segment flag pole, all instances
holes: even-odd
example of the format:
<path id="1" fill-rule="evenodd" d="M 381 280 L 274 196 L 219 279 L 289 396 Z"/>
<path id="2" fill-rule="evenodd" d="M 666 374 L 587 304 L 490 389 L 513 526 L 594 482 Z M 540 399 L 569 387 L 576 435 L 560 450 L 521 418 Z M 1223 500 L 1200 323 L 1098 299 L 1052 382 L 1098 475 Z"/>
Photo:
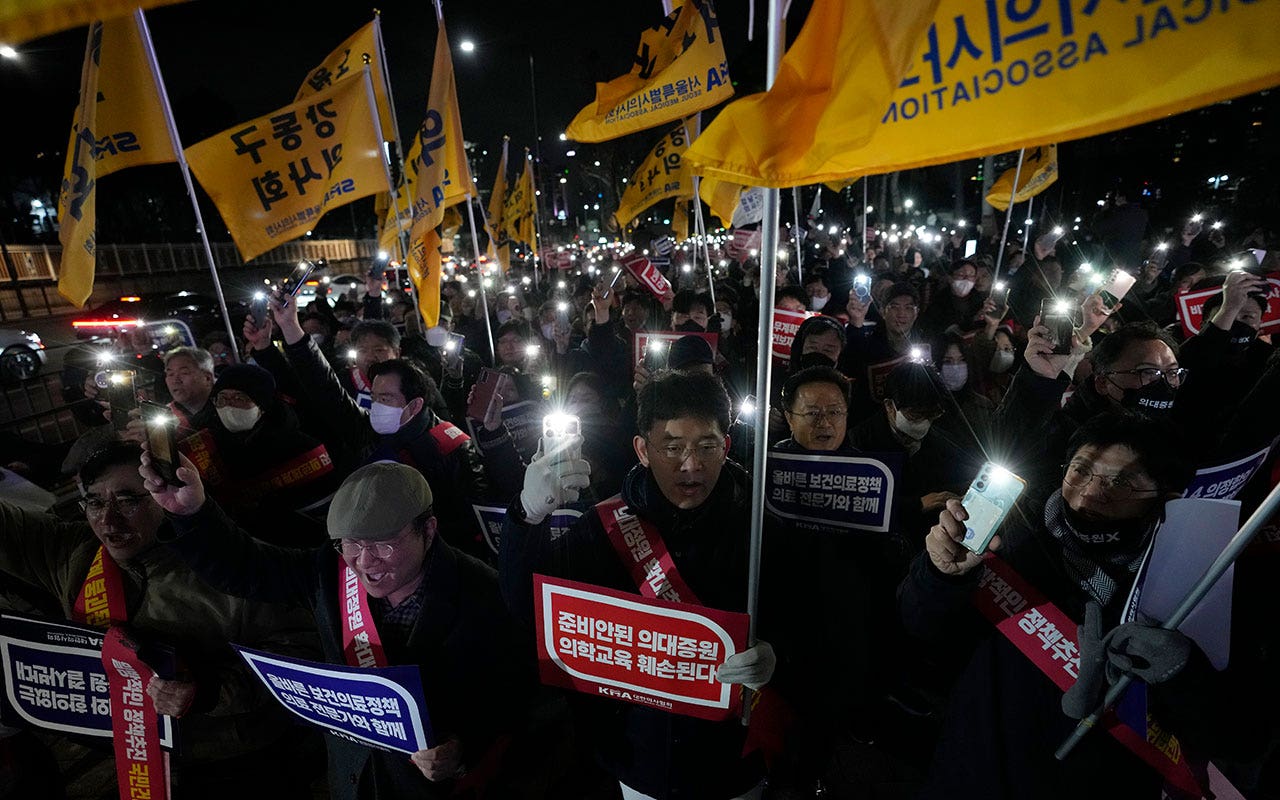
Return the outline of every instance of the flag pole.
<path id="1" fill-rule="evenodd" d="M 484 309 L 484 319 L 491 359 L 491 363 L 496 364 L 496 353 L 485 285 L 485 279 L 480 260 L 481 256 L 478 242 L 478 238 L 472 201 L 472 195 L 468 192 L 466 202 L 473 248 L 473 254 L 479 276 L 479 287 L 481 302 Z"/>
<path id="2" fill-rule="evenodd" d="M 1245 550 L 1261 530 L 1280 510 L 1280 485 L 1276 485 L 1261 504 L 1232 538 L 1168 618 L 1159 626 L 1165 630 L 1176 630 Z M 1072 733 L 1055 752 L 1055 758 L 1060 761 L 1064 760 L 1081 740 L 1097 725 L 1105 711 L 1119 701 L 1133 680 L 1132 674 L 1125 673 L 1108 691 L 1102 704 L 1089 715 L 1080 721 Z"/>
<path id="3" fill-rule="evenodd" d="M 1025 153 L 1025 147 L 1020 149 L 1010 198 L 1006 211 L 1006 217 L 997 254 L 996 265 L 992 280 L 994 282 L 999 280 L 1012 214 Z"/>
<path id="4" fill-rule="evenodd" d="M 700 192 L 700 176 L 693 174 L 693 201 L 695 213 L 695 238 L 693 246 L 694 257 L 693 262 L 694 272 L 696 276 L 697 252 L 700 240 L 702 245 L 708 274 L 708 284 L 712 305 L 712 316 L 716 313 L 715 309 L 716 303 L 713 266 L 710 257 L 701 205 Z M 688 119 L 686 117 L 683 123 L 687 146 L 691 146 L 694 138 L 690 134 Z M 701 128 L 701 111 L 695 115 L 695 124 L 700 136 Z"/>
<path id="5" fill-rule="evenodd" d="M 792 187 L 793 201 L 793 209 L 795 225 L 794 235 L 797 260 L 797 275 L 803 287 L 803 273 L 802 268 L 803 254 L 801 236 L 799 207 L 800 205 L 800 186 Z"/>
<path id="6" fill-rule="evenodd" d="M 379 139 L 381 139 L 381 121 L 373 88 L 370 63 L 366 60 L 364 65 L 365 81 L 368 100 Z M 396 206 L 396 216 L 398 232 L 397 240 L 400 244 L 403 266 L 408 270 L 408 262 L 404 247 L 404 239 L 406 232 L 404 228 L 404 220 Z M 416 285 L 410 280 L 410 296 L 417 314 L 422 317 Z M 383 166 L 389 189 L 394 191 L 394 186 L 388 160 L 385 156 L 380 159 Z M 421 320 L 425 326 L 425 317 Z M 395 282 L 399 283 L 398 274 Z"/>
<path id="7" fill-rule="evenodd" d="M 402 187 L 406 184 L 405 178 L 407 174 L 403 147 L 401 141 L 394 101 L 381 31 L 381 11 L 375 8 L 375 39 L 395 135 L 396 155 L 399 164 Z M 401 262 L 408 270 L 407 246 L 406 242 L 407 234 L 400 211 L 400 201 L 404 194 L 405 210 L 411 214 L 413 201 L 394 182 L 391 183 L 392 205 L 395 210 L 397 219 L 397 242 L 400 248 Z M 412 291 L 416 294 L 416 289 L 410 281 Z M 379 122 L 379 134 L 381 137 L 381 126 Z"/>
<path id="8" fill-rule="evenodd" d="M 764 478 L 766 473 L 771 385 L 771 366 L 772 323 L 776 287 L 778 227 L 780 215 L 780 189 L 768 188 L 764 193 L 758 327 L 759 335 L 756 378 L 757 409 L 754 440 L 747 609 L 750 616 L 749 642 L 753 647 L 757 640 L 757 624 L 759 601 L 759 586 L 764 519 Z M 769 0 L 765 79 L 767 91 L 772 88 L 778 71 L 782 48 L 783 26 L 780 0 Z M 750 702 L 744 704 L 744 724 L 749 718 Z"/>
<path id="9" fill-rule="evenodd" d="M 135 10 L 135 20 L 138 25 L 149 68 L 157 88 L 167 128 L 192 206 L 204 251 L 208 260 L 210 272 L 225 330 L 234 346 L 238 340 L 233 329 L 220 279 L 193 184 L 190 171 L 169 102 L 163 79 L 160 73 L 152 42 L 143 12 L 140 8 Z M 240 362 L 239 347 L 231 347 L 234 364 Z"/>
<path id="10" fill-rule="evenodd" d="M 1024 239 L 1023 244 L 1024 256 L 1029 245 L 1029 241 L 1033 219 L 1033 207 L 1034 197 L 1028 199 L 1028 205 L 1026 221 L 1024 228 Z"/>
<path id="11" fill-rule="evenodd" d="M 540 253 L 542 240 L 541 235 L 539 193 L 536 166 L 537 160 L 528 154 L 526 149 L 527 160 L 530 168 L 534 207 L 535 240 L 533 244 L 534 270 L 534 284 L 535 290 L 540 289 L 538 270 L 541 262 Z"/>
<path id="12" fill-rule="evenodd" d="M 862 239 L 860 247 L 859 260 L 866 259 L 868 223 L 869 214 L 868 207 L 868 188 L 870 175 L 862 178 L 863 201 L 862 214 L 863 212 Z M 867 267 L 868 274 L 870 273 L 873 265 L 868 262 Z"/>
<path id="13" fill-rule="evenodd" d="M 539 191 L 537 179 L 537 170 L 531 169 L 533 197 L 535 209 L 535 237 L 538 241 L 532 243 L 534 251 L 534 282 L 535 290 L 540 288 L 538 269 L 540 261 L 541 239 Z M 529 68 L 531 88 L 532 114 L 532 120 L 534 128 L 534 165 L 540 168 L 540 132 L 538 126 L 534 56 L 531 48 L 529 55 Z"/>

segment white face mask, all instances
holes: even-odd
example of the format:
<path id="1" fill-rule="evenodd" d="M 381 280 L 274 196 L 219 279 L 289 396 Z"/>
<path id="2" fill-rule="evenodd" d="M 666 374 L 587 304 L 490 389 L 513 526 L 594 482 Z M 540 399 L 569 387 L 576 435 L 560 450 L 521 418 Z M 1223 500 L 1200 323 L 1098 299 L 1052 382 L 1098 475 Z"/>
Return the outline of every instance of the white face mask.
<path id="1" fill-rule="evenodd" d="M 723 313 L 720 315 L 721 319 L 720 327 L 722 332 L 729 332 L 732 328 L 733 319 L 732 314 L 727 313 Z"/>
<path id="2" fill-rule="evenodd" d="M 510 311 L 506 309 L 500 309 L 497 313 L 497 318 L 499 325 L 504 324 L 512 318 L 512 315 Z"/>
<path id="3" fill-rule="evenodd" d="M 1012 350 L 998 350 L 993 353 L 989 367 L 991 372 L 996 373 L 1003 373 L 1008 371 L 1012 366 L 1016 357 Z"/>
<path id="4" fill-rule="evenodd" d="M 384 435 L 395 433 L 401 426 L 401 418 L 403 414 L 403 409 L 376 402 L 373 402 L 369 411 L 370 424 L 375 432 Z"/>
<path id="5" fill-rule="evenodd" d="M 325 339 L 325 334 L 318 332 L 310 334 L 310 339 L 314 342 L 317 347 L 323 346 Z"/>
<path id="6" fill-rule="evenodd" d="M 438 348 L 443 347 L 447 340 L 448 336 L 448 329 L 440 325 L 427 329 L 425 336 L 428 345 Z"/>
<path id="7" fill-rule="evenodd" d="M 974 288 L 976 284 L 974 280 L 953 280 L 952 285 L 953 293 L 959 297 L 966 297 Z"/>
<path id="8" fill-rule="evenodd" d="M 896 410 L 896 413 L 894 425 L 898 432 L 914 440 L 919 441 L 923 439 L 927 434 L 931 426 L 931 420 L 912 421 L 906 418 L 901 410 Z"/>
<path id="9" fill-rule="evenodd" d="M 554 330 L 555 326 L 554 323 L 546 323 L 541 325 L 541 329 L 544 339 L 550 340 L 554 340 Z"/>
<path id="10" fill-rule="evenodd" d="M 810 304 L 810 310 L 815 311 L 819 311 L 823 309 L 830 299 L 830 295 L 821 296 L 809 295 Z"/>
<path id="11" fill-rule="evenodd" d="M 968 364 L 943 364 L 940 369 L 941 379 L 943 384 L 948 390 L 953 392 L 958 391 L 966 384 L 968 376 Z"/>
<path id="12" fill-rule="evenodd" d="M 256 425 L 262 415 L 262 411 L 257 405 L 245 409 L 228 406 L 215 409 L 219 418 L 226 429 L 231 432 L 236 433 L 249 431 Z"/>

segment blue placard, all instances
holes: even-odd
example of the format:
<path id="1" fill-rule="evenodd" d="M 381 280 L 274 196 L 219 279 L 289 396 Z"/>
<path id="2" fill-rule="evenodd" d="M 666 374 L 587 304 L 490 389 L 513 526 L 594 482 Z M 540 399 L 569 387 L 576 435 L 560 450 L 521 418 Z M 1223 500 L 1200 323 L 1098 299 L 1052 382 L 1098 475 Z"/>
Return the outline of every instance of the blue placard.
<path id="1" fill-rule="evenodd" d="M 880 532 L 888 532 L 893 505 L 895 481 L 893 469 L 876 458 L 772 452 L 768 455 L 766 505 L 770 512 L 782 518 L 823 528 Z"/>
<path id="2" fill-rule="evenodd" d="M 5 690 L 4 703 L 0 705 L 0 717 L 4 722 L 71 734 L 107 738 L 113 736 L 108 678 L 100 660 L 104 633 L 98 629 L 5 614 L 0 617 L 0 662 Z M 160 744 L 168 750 L 173 746 L 173 718 L 160 716 Z"/>
<path id="3" fill-rule="evenodd" d="M 505 507 L 478 505 L 472 505 L 473 509 L 488 545 L 495 554 L 499 551 L 502 530 L 507 511 Z M 548 522 L 551 533 L 550 537 L 552 541 L 561 537 L 575 524 L 583 512 L 573 508 L 564 508 L 553 511 Z"/>
<path id="4" fill-rule="evenodd" d="M 411 666 L 396 666 L 381 668 L 356 668 L 298 660 L 254 650 L 236 645 L 238 651 L 275 699 L 287 709 L 304 720 L 342 738 L 379 749 L 411 754 L 434 746 L 434 738 L 424 700 L 418 668 Z"/>
<path id="5" fill-rule="evenodd" d="M 1270 446 L 1250 456 L 1230 463 L 1198 470 L 1184 493 L 1183 497 L 1225 500 L 1233 499 L 1266 461 L 1271 450 Z"/>
<path id="6" fill-rule="evenodd" d="M 542 403 L 526 400 L 504 406 L 502 413 L 502 423 L 511 437 L 514 448 L 521 457 L 527 461 L 535 455 L 542 432 L 542 421 L 546 411 Z M 481 422 L 468 418 L 466 421 L 472 440 L 478 439 L 477 434 Z"/>

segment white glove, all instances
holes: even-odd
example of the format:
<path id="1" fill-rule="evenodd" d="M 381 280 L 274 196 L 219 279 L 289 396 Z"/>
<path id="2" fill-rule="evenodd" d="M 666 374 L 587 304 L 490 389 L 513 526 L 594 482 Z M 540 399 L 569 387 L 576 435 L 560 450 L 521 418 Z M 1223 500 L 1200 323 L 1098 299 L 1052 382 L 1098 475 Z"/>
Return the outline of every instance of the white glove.
<path id="1" fill-rule="evenodd" d="M 545 436 L 540 440 L 538 449 L 526 471 L 520 501 L 526 522 L 536 525 L 548 517 L 553 511 L 577 500 L 581 490 L 589 486 L 590 464 L 581 458 L 582 437 L 577 435 L 555 438 L 549 447 Z"/>
<path id="2" fill-rule="evenodd" d="M 772 646 L 767 642 L 760 640 L 755 646 L 727 658 L 717 671 L 716 679 L 725 684 L 742 684 L 756 692 L 770 681 L 776 665 L 776 658 Z"/>

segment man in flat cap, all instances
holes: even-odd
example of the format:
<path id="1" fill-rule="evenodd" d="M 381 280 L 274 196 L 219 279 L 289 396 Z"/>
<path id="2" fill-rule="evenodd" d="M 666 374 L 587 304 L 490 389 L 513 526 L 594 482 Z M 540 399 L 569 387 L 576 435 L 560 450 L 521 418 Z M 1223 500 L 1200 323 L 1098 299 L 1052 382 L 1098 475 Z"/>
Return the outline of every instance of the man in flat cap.
<path id="1" fill-rule="evenodd" d="M 332 546 L 303 550 L 276 547 L 251 538 L 206 494 L 198 473 L 185 458 L 177 476 L 188 485 L 178 488 L 163 483 L 144 455 L 144 485 L 172 520 L 170 547 L 207 582 L 234 596 L 297 602 L 311 609 L 327 662 L 357 667 L 415 665 L 420 669 L 428 713 L 442 744 L 408 758 L 328 736 L 330 786 L 332 798 L 447 797 L 454 791 L 457 777 L 484 764 L 490 774 L 498 740 L 510 727 L 532 680 L 532 667 L 518 655 L 529 651 L 519 644 L 503 604 L 493 568 L 449 546 L 439 534 L 431 487 L 416 469 L 389 461 L 369 464 L 353 472 L 336 492 L 326 520 Z M 368 607 L 372 622 L 350 609 Z M 370 648 L 369 640 L 381 641 L 381 648 Z"/>

